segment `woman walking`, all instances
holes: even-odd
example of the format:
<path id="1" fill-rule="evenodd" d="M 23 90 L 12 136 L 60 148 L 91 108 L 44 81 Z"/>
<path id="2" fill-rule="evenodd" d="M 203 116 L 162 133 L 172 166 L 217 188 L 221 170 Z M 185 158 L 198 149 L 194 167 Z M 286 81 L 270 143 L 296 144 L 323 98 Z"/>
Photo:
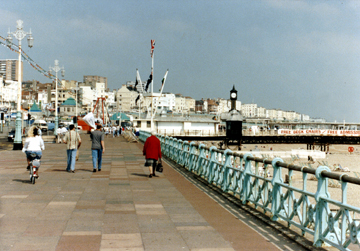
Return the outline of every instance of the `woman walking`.
<path id="1" fill-rule="evenodd" d="M 152 130 L 151 134 L 152 135 L 146 139 L 143 150 L 143 155 L 145 155 L 146 161 L 145 166 L 149 166 L 149 170 L 150 174 L 149 173 L 149 178 L 152 178 L 152 176 L 157 177 L 155 173 L 156 168 L 158 160 L 161 161 L 161 156 L 162 158 L 161 152 L 161 148 L 160 141 L 156 136 L 156 132 Z"/>

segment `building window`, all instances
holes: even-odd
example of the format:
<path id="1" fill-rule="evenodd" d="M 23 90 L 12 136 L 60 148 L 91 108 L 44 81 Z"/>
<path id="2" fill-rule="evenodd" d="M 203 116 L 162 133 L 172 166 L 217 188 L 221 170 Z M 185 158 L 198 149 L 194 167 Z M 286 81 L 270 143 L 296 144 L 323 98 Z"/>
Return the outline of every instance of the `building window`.
<path id="1" fill-rule="evenodd" d="M 151 121 L 147 121 L 147 128 L 150 128 L 151 126 Z"/>
<path id="2" fill-rule="evenodd" d="M 137 121 L 137 127 L 140 127 L 141 129 L 141 121 Z"/>

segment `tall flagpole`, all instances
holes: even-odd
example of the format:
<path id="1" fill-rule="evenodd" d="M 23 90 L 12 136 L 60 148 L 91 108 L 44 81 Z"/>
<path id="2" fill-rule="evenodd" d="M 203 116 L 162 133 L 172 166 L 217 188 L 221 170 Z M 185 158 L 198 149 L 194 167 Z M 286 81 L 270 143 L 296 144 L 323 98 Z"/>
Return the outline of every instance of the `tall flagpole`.
<path id="1" fill-rule="evenodd" d="M 154 77 L 153 73 L 154 69 L 154 49 L 153 47 L 155 43 L 155 40 L 151 40 L 151 54 L 152 60 L 151 73 L 152 77 L 151 84 L 151 131 L 155 130 L 154 129 L 153 120 L 153 81 Z"/>

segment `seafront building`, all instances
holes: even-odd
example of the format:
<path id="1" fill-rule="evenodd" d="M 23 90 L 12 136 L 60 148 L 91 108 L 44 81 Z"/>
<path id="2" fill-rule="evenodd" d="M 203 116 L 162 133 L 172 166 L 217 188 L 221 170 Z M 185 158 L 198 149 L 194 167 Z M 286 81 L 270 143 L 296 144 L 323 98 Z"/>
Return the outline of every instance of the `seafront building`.
<path id="1" fill-rule="evenodd" d="M 18 60 L 16 59 L 5 59 L 1 60 L 0 58 L 0 75 L 2 75 L 5 82 L 14 81 L 18 81 Z M 21 77 L 22 79 L 23 72 L 22 68 L 21 71 Z M 20 66 L 23 68 L 23 65 Z"/>
<path id="2" fill-rule="evenodd" d="M 35 102 L 39 107 L 48 108 L 53 112 L 55 105 L 56 96 L 57 94 L 58 107 L 70 98 L 74 99 L 83 112 L 91 112 L 98 98 L 106 98 L 107 102 L 107 109 L 110 115 L 117 112 L 134 113 L 151 113 L 151 104 L 155 108 L 152 110 L 158 114 L 169 113 L 185 115 L 206 114 L 213 115 L 212 118 L 219 117 L 221 113 L 227 113 L 230 109 L 230 103 L 228 99 L 217 98 L 217 99 L 204 98 L 200 100 L 196 100 L 190 97 L 186 97 L 179 93 L 175 94 L 169 93 L 154 93 L 152 99 L 149 93 L 143 93 L 146 86 L 146 81 L 139 83 L 136 87 L 134 81 L 128 81 L 118 89 L 110 91 L 106 77 L 91 75 L 85 75 L 82 82 L 64 79 L 60 81 L 57 92 L 55 90 L 55 82 L 47 83 L 41 83 L 35 80 L 22 82 L 22 105 L 23 109 L 27 109 Z M 16 110 L 18 84 L 17 79 L 17 67 L 18 61 L 5 59 L 0 61 L 0 105 L 10 111 Z M 298 113 L 294 111 L 284 111 L 280 109 L 267 109 L 263 107 L 258 107 L 257 104 L 243 104 L 238 99 L 236 102 L 236 110 L 240 111 L 245 119 L 268 119 L 274 121 L 310 121 L 311 119 L 308 115 Z"/>

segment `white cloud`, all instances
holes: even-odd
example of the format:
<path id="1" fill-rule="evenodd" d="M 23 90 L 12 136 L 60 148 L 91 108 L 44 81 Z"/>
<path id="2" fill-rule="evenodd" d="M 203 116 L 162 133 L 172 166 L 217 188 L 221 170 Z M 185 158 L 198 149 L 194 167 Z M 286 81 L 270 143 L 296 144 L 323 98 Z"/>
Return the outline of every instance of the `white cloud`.
<path id="1" fill-rule="evenodd" d="M 291 39 L 289 39 L 293 41 L 287 44 L 294 44 L 294 49 L 302 53 L 318 53 L 333 54 L 337 55 L 340 54 L 344 55 L 349 54 L 360 54 L 360 46 L 359 48 L 360 41 L 360 37 L 355 35 L 349 34 L 345 34 L 333 32 L 324 32 L 314 31 L 307 34 L 299 35 L 295 35 Z"/>
<path id="2" fill-rule="evenodd" d="M 194 26 L 190 24 L 180 21 L 175 20 L 171 20 L 167 19 L 168 20 L 161 20 L 159 25 L 162 30 L 178 33 L 191 33 L 195 31 L 196 30 Z"/>
<path id="3" fill-rule="evenodd" d="M 331 16 L 340 14 L 339 13 L 339 9 L 335 7 L 330 4 L 331 2 L 306 1 L 305 1 L 283 0 L 265 0 L 265 2 L 267 2 L 269 6 L 283 10 L 288 11 L 305 12 L 312 13 L 314 14 L 323 16 L 324 15 L 331 15 Z"/>
<path id="4" fill-rule="evenodd" d="M 117 40 L 122 38 L 124 40 L 132 36 L 133 32 L 132 29 L 128 28 L 128 27 L 113 23 L 102 20 L 95 17 L 78 19 L 70 19 L 66 21 L 67 26 L 75 32 L 83 32 L 89 34 L 93 34 L 93 37 L 97 39 L 110 40 L 111 42 L 111 36 L 116 36 Z"/>

